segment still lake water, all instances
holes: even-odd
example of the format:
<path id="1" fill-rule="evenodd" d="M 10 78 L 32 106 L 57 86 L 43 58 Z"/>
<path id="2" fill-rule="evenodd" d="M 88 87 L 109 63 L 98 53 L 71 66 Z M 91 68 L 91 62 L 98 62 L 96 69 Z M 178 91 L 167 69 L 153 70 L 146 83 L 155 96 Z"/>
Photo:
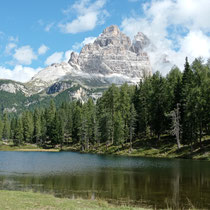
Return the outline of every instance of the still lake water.
<path id="1" fill-rule="evenodd" d="M 204 161 L 178 160 L 147 158 L 120 157 L 104 155 L 84 154 L 69 152 L 0 152 L 0 189 L 19 190 L 32 190 L 36 192 L 52 193 L 56 196 L 74 198 L 80 197 L 85 198 L 101 198 L 115 203 L 117 202 L 138 205 L 148 205 L 154 208 L 165 208 L 169 207 L 178 208 L 186 208 L 193 205 L 195 208 L 210 209 L 210 162 Z"/>

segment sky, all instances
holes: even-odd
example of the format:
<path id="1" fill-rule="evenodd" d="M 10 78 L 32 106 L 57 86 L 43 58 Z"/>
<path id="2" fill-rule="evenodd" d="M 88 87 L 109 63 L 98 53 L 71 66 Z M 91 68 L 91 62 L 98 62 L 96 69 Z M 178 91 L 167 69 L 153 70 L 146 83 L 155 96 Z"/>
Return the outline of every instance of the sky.
<path id="1" fill-rule="evenodd" d="M 143 32 L 151 41 L 155 47 L 149 54 L 154 70 L 159 70 L 164 76 L 168 73 L 171 67 L 161 65 L 160 61 L 163 55 L 173 64 L 176 64 L 182 71 L 186 55 L 191 63 L 196 57 L 201 57 L 206 61 L 210 56 L 210 0 L 61 0 L 57 1 L 47 0 L 37 0 L 33 1 L 23 0 L 16 1 L 12 0 L 0 1 L 0 79 L 12 79 L 18 81 L 27 82 L 39 71 L 52 63 L 67 62 L 72 51 L 79 52 L 84 45 L 93 42 L 98 35 L 107 27 L 111 25 L 118 25 L 121 30 L 132 39 L 139 32 Z"/>

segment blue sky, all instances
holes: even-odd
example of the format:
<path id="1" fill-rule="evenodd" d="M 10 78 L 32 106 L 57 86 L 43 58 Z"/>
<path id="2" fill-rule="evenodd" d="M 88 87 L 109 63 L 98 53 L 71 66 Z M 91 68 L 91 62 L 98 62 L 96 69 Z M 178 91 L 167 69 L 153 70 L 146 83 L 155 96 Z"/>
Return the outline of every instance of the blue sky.
<path id="1" fill-rule="evenodd" d="M 37 72 L 41 69 L 54 62 L 66 61 L 69 57 L 71 51 L 80 51 L 81 47 L 86 43 L 91 42 L 108 26 L 114 24 L 118 25 L 122 31 L 132 38 L 139 31 L 145 33 L 151 40 L 156 47 L 156 51 L 150 53 L 151 63 L 165 74 L 169 70 L 158 64 L 159 56 L 165 54 L 170 61 L 182 67 L 184 61 L 184 57 L 187 56 L 192 60 L 196 57 L 201 56 L 206 59 L 210 56 L 210 24 L 209 20 L 210 2 L 209 0 L 141 0 L 58 0 L 60 1 L 40 0 L 31 1 L 25 0 L 9 0 L 1 2 L 0 13 L 0 78 L 5 78 L 14 79 L 20 81 L 27 81 Z"/>

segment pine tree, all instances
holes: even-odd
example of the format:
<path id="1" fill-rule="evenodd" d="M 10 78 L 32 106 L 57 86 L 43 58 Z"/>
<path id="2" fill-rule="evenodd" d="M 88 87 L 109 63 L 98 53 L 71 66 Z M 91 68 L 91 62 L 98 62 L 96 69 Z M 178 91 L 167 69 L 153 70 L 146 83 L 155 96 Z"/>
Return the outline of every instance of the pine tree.
<path id="1" fill-rule="evenodd" d="M 47 130 L 46 115 L 46 110 L 45 110 L 41 112 L 41 117 L 40 115 L 41 121 L 41 138 L 40 136 L 42 144 L 43 145 L 45 145 L 47 138 Z"/>
<path id="2" fill-rule="evenodd" d="M 110 113 L 111 119 L 111 142 L 113 145 L 114 141 L 114 127 L 115 129 L 114 122 L 115 112 L 116 112 L 119 106 L 119 88 L 115 87 L 117 86 L 113 84 L 111 86 L 105 93 L 102 97 L 103 97 L 102 102 L 104 107 L 106 111 Z"/>
<path id="3" fill-rule="evenodd" d="M 73 143 L 77 143 L 80 142 L 81 138 L 81 132 L 80 128 L 81 130 L 82 118 L 82 112 L 81 108 L 82 104 L 79 102 L 75 103 L 74 101 L 72 109 L 73 113 L 72 120 L 72 137 Z"/>
<path id="4" fill-rule="evenodd" d="M 149 113 L 150 97 L 151 83 L 149 78 L 144 81 L 144 84 L 141 80 L 138 88 L 137 86 L 135 92 L 133 101 L 135 109 L 137 114 L 136 119 L 136 135 L 138 136 L 140 135 L 145 137 L 148 135 L 149 121 Z"/>
<path id="5" fill-rule="evenodd" d="M 129 129 L 129 133 L 130 147 L 130 151 L 132 150 L 132 146 L 134 134 L 136 121 L 136 111 L 133 103 L 132 103 L 130 108 L 129 119 L 128 117 Z"/>
<path id="6" fill-rule="evenodd" d="M 123 129 L 124 131 L 124 139 L 129 139 L 129 125 L 128 121 L 130 110 L 131 105 L 131 101 L 132 95 L 130 94 L 129 87 L 127 83 L 126 83 L 120 87 L 119 104 L 119 109 L 122 115 L 124 127 Z"/>
<path id="7" fill-rule="evenodd" d="M 33 116 L 31 112 L 27 111 L 25 112 L 24 112 L 22 117 L 23 125 L 23 129 L 24 141 L 30 143 L 32 143 L 34 128 Z"/>
<path id="8" fill-rule="evenodd" d="M 182 74 L 180 70 L 176 67 L 173 67 L 169 73 L 166 77 L 166 87 L 167 85 L 166 92 L 169 103 L 169 109 L 172 110 L 177 107 L 177 103 L 180 103 L 181 93 L 181 84 Z"/>
<path id="9" fill-rule="evenodd" d="M 42 134 L 41 129 L 41 117 L 40 113 L 38 109 L 35 109 L 33 118 L 34 122 L 34 130 L 33 137 L 36 144 L 39 144 L 40 143 Z"/>
<path id="10" fill-rule="evenodd" d="M 58 111 L 57 113 L 56 111 L 55 116 L 52 122 L 51 134 L 51 138 L 50 138 L 52 146 L 54 146 L 58 144 L 60 144 L 61 149 L 62 149 L 64 138 L 64 128 L 63 124 L 64 125 L 62 120 L 61 117 L 60 118 Z"/>
<path id="11" fill-rule="evenodd" d="M 124 127 L 123 118 L 120 112 L 121 111 L 117 111 L 115 112 L 114 121 L 114 143 L 115 145 L 119 145 L 122 144 L 123 146 L 124 140 L 124 129 L 123 129 Z"/>
<path id="12" fill-rule="evenodd" d="M 185 143 L 190 143 L 192 147 L 193 135 L 193 131 L 192 133 L 193 128 L 192 124 L 193 119 L 192 115 L 193 113 L 191 100 L 193 97 L 192 93 L 191 88 L 193 84 L 193 73 L 188 61 L 188 60 L 186 57 L 185 68 L 183 74 L 182 81 L 181 100 L 181 105 L 180 109 L 181 113 L 182 134 L 182 142 Z"/>
<path id="13" fill-rule="evenodd" d="M 160 139 L 160 135 L 165 131 L 166 125 L 166 118 L 165 111 L 167 106 L 166 103 L 166 94 L 165 92 L 166 88 L 165 83 L 165 79 L 163 78 L 162 77 L 159 72 L 156 72 L 152 77 L 152 92 L 150 96 L 151 97 L 150 100 L 151 100 L 150 105 L 150 124 L 151 128 L 158 138 L 158 142 Z"/>
<path id="14" fill-rule="evenodd" d="M 10 123 L 8 118 L 8 114 L 6 113 L 4 113 L 3 118 L 3 132 L 2 136 L 4 140 L 8 140 L 10 137 Z"/>
<path id="15" fill-rule="evenodd" d="M 2 140 L 3 128 L 3 123 L 0 117 L 0 142 Z"/>
<path id="16" fill-rule="evenodd" d="M 14 132 L 15 136 L 14 134 L 14 140 L 13 138 L 14 145 L 21 145 L 23 142 L 24 138 L 24 134 L 23 125 L 22 119 L 20 116 L 17 120 L 16 124 L 16 128 Z"/>
<path id="17" fill-rule="evenodd" d="M 50 102 L 50 106 L 45 110 L 45 114 L 46 126 L 46 138 L 48 138 L 51 142 L 52 133 L 53 121 L 55 117 L 56 109 L 55 103 L 52 99 Z"/>
<path id="18" fill-rule="evenodd" d="M 15 135 L 16 124 L 17 122 L 15 121 L 17 121 L 15 117 L 13 117 L 10 124 L 10 138 L 13 139 L 14 139 Z"/>

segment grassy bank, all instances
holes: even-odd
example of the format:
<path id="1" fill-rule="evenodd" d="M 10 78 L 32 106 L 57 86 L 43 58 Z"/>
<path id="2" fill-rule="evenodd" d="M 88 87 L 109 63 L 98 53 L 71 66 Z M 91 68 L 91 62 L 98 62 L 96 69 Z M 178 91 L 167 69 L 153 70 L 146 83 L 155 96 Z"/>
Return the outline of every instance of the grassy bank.
<path id="1" fill-rule="evenodd" d="M 57 152 L 61 151 L 57 148 L 54 148 L 46 149 L 36 146 L 38 145 L 32 144 L 27 144 L 19 146 L 14 146 L 12 142 L 0 142 L 0 151 L 44 151 L 53 152 Z"/>
<path id="2" fill-rule="evenodd" d="M 132 210 L 143 209 L 141 208 L 135 208 L 123 206 L 115 206 L 111 205 L 104 201 L 91 200 L 87 200 L 77 199 L 73 200 L 65 198 L 57 198 L 52 195 L 29 192 L 9 191 L 0 191 L 0 199 L 1 197 L 0 205 L 0 209 L 21 210 L 27 209 L 27 210 L 31 209 L 35 209 L 39 210 L 44 209 L 49 209 L 47 210 L 55 209 L 53 210 L 59 209 L 66 210 L 64 209 L 79 210 L 91 210 L 89 209 L 98 210 L 112 209 L 121 210 Z"/>
<path id="3" fill-rule="evenodd" d="M 202 146 L 198 143 L 193 144 L 191 148 L 191 146 L 183 146 L 179 149 L 178 150 L 176 142 L 172 139 L 167 138 L 169 137 L 162 137 L 160 141 L 158 142 L 157 143 L 157 139 L 150 139 L 138 141 L 134 141 L 132 150 L 130 150 L 130 146 L 128 143 L 119 146 L 102 144 L 93 146 L 92 147 L 90 146 L 89 150 L 84 152 L 103 154 L 110 154 L 126 156 L 152 157 L 165 158 L 180 158 L 187 159 L 206 160 L 210 160 L 210 138 L 203 139 L 202 144 Z M 81 147 L 79 144 L 75 145 L 74 145 L 69 148 L 64 148 L 64 150 L 79 151 L 81 151 Z"/>
<path id="4" fill-rule="evenodd" d="M 173 158 L 195 159 L 200 160 L 210 160 L 210 137 L 206 138 L 202 140 L 202 146 L 200 143 L 196 143 L 191 146 L 182 145 L 181 149 L 178 149 L 175 140 L 169 138 L 166 136 L 161 138 L 159 142 L 155 139 L 136 140 L 133 144 L 132 150 L 131 151 L 129 143 L 117 146 L 110 144 L 108 145 L 104 144 L 90 145 L 88 150 L 84 151 L 81 150 L 81 144 L 73 144 L 70 146 L 64 146 L 62 151 L 73 151 L 89 153 L 102 154 L 108 154 L 128 156 L 150 157 Z M 60 150 L 59 145 L 55 148 L 44 149 L 31 144 L 24 145 L 20 146 L 15 146 L 11 143 L 0 142 L 0 151 L 38 151 L 59 152 Z"/>

